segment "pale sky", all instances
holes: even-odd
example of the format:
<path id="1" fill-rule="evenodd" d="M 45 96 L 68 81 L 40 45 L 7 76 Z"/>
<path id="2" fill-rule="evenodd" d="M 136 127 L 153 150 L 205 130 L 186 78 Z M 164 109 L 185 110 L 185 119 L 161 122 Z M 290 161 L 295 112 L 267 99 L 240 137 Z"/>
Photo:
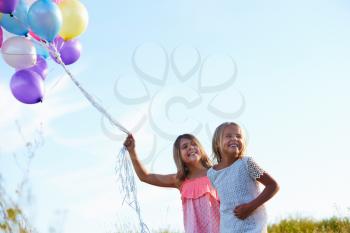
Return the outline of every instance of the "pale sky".
<path id="1" fill-rule="evenodd" d="M 203 144 L 207 152 L 211 154 L 211 133 L 216 126 L 225 121 L 235 121 L 243 126 L 248 136 L 248 153 L 280 183 L 281 191 L 266 204 L 270 223 L 286 217 L 297 216 L 320 218 L 349 215 L 350 202 L 347 170 L 350 163 L 347 137 L 349 132 L 350 72 L 350 3 L 344 0 L 326 1 L 206 1 L 111 1 L 107 4 L 91 0 L 84 0 L 89 14 L 89 24 L 86 32 L 79 37 L 84 50 L 79 61 L 69 67 L 76 78 L 114 117 L 135 134 L 139 154 L 148 169 L 158 173 L 172 173 L 176 171 L 172 156 L 172 144 L 176 135 L 192 131 Z M 48 232 L 51 225 L 67 233 L 102 233 L 115 231 L 115 225 L 122 229 L 137 228 L 136 215 L 127 205 L 123 206 L 115 169 L 116 157 L 122 145 L 123 133 L 109 125 L 84 97 L 55 62 L 49 60 L 49 74 L 46 81 L 46 98 L 42 104 L 26 105 L 18 102 L 10 93 L 9 82 L 14 71 L 0 58 L 0 170 L 7 192 L 17 201 L 14 191 L 21 180 L 22 169 L 29 157 L 25 146 L 27 142 L 42 141 L 30 165 L 29 182 L 31 198 L 29 202 L 22 198 L 21 202 L 33 225 L 42 233 Z M 183 231 L 180 191 L 146 185 L 137 180 L 138 196 L 144 222 L 152 229 L 168 228 Z"/>

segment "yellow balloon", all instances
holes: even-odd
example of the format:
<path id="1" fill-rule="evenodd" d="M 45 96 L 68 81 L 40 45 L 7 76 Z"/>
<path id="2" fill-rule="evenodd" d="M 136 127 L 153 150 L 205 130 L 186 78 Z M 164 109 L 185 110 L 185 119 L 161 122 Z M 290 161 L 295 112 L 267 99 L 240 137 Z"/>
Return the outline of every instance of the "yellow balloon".
<path id="1" fill-rule="evenodd" d="M 85 31 L 88 23 L 88 15 L 87 10 L 84 5 L 77 0 L 64 0 L 58 5 L 61 11 L 63 19 L 63 23 L 59 34 L 64 40 L 69 40 L 78 36 Z"/>

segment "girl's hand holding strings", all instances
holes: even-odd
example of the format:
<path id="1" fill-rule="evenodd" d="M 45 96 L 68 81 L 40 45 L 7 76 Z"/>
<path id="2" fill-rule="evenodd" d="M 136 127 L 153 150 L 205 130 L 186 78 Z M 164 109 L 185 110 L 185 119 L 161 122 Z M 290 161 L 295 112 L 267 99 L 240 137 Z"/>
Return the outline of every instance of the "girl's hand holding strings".
<path id="1" fill-rule="evenodd" d="M 124 146 L 125 146 L 129 153 L 135 150 L 135 141 L 132 134 L 129 134 L 125 140 L 124 142 Z"/>

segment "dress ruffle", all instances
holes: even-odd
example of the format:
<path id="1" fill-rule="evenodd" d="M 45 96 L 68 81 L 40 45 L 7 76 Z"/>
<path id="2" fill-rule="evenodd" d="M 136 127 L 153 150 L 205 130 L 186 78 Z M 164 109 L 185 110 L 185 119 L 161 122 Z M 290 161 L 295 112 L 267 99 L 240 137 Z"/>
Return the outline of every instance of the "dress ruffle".
<path id="1" fill-rule="evenodd" d="M 201 177 L 192 179 L 186 179 L 183 183 L 180 188 L 181 196 L 182 199 L 196 199 L 208 193 L 214 197 L 216 199 L 218 199 L 217 191 L 212 187 L 210 181 L 207 176 L 203 176 L 205 177 Z"/>

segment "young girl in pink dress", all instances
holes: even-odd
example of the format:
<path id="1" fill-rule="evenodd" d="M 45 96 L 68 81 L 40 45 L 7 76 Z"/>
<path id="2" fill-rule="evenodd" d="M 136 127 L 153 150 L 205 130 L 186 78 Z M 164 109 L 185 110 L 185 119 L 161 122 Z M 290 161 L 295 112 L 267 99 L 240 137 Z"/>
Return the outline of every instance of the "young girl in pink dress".
<path id="1" fill-rule="evenodd" d="M 208 169 L 212 166 L 208 157 L 198 140 L 192 134 L 182 134 L 176 139 L 173 146 L 173 155 L 175 163 L 177 167 L 177 173 L 165 175 L 150 173 L 145 169 L 138 158 L 135 148 L 135 141 L 132 135 L 128 136 L 124 143 L 130 155 L 135 172 L 141 181 L 154 185 L 162 187 L 170 187 L 179 189 L 181 195 L 183 211 L 184 227 L 186 233 L 218 233 L 220 224 L 219 201 L 216 190 L 212 187 L 206 174 Z"/>

